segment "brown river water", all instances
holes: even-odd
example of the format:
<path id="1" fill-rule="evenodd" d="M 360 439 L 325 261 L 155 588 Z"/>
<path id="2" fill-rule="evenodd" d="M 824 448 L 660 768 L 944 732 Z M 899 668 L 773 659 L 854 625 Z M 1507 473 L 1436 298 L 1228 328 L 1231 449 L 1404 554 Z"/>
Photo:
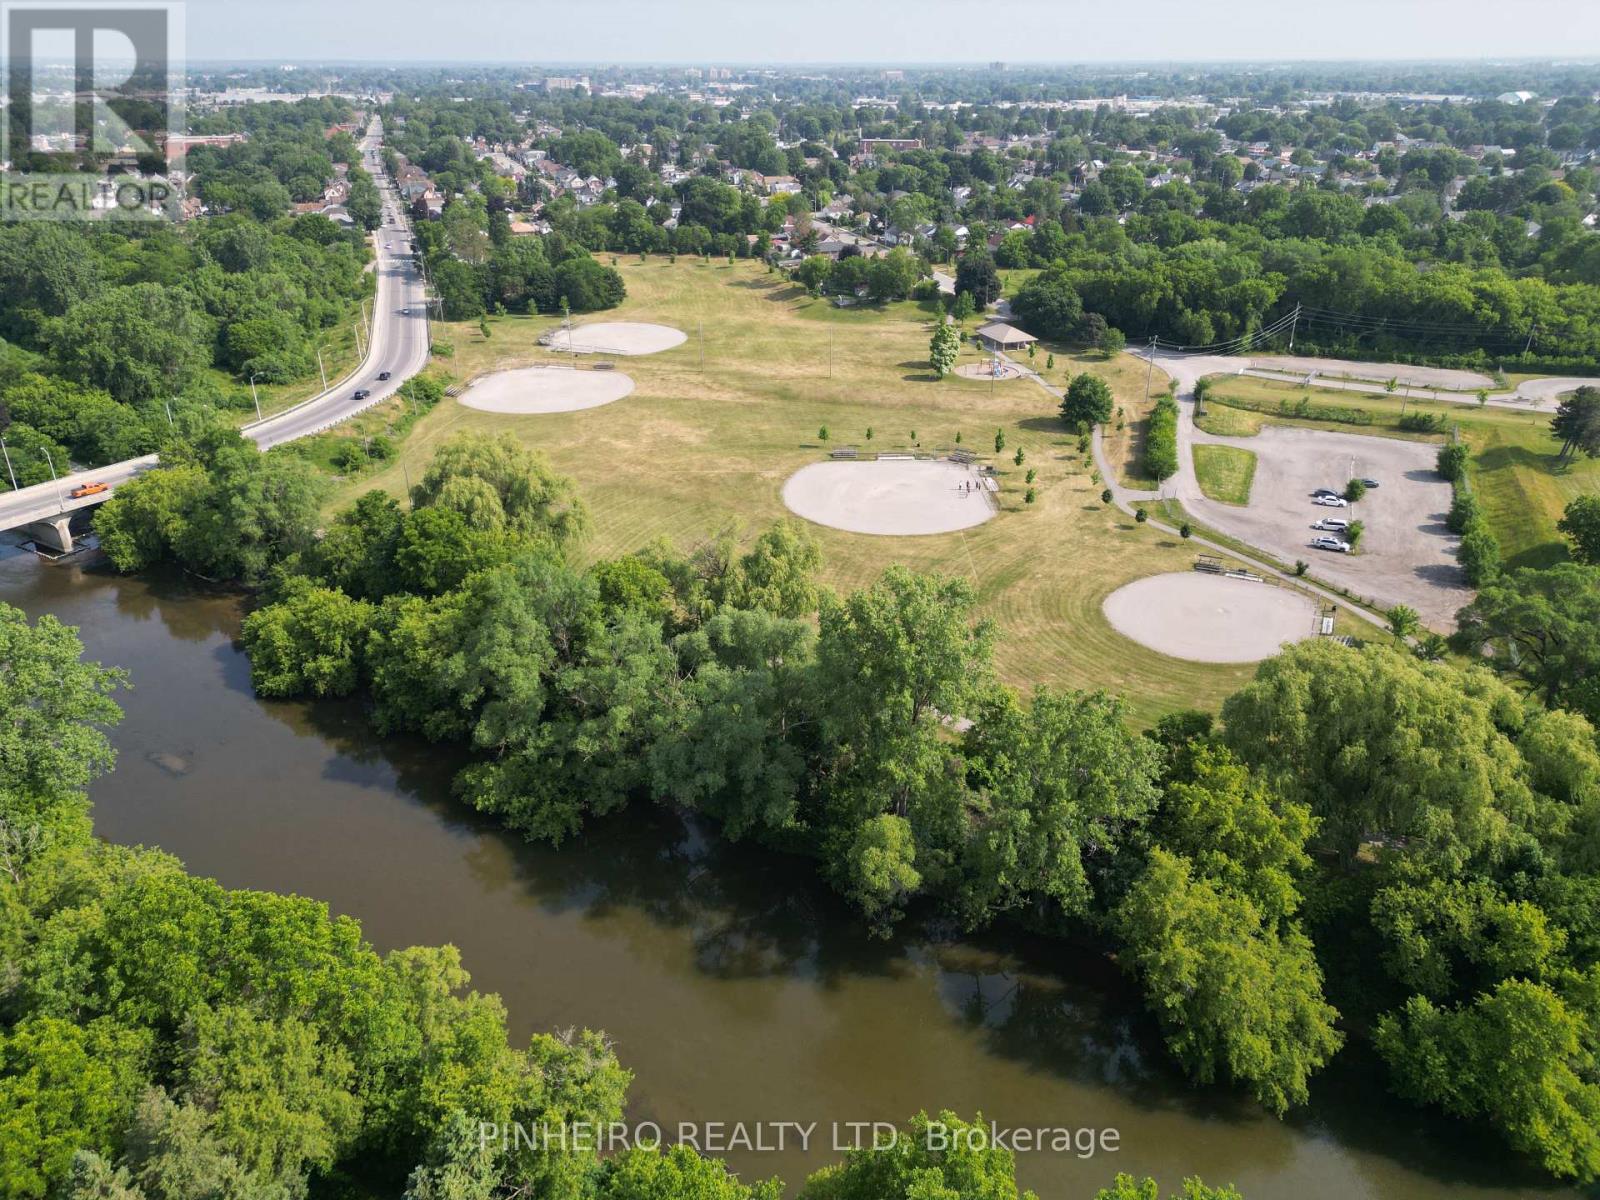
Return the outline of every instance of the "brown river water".
<path id="1" fill-rule="evenodd" d="M 354 704 L 267 703 L 252 696 L 246 660 L 235 644 L 242 604 L 169 575 L 120 580 L 93 558 L 48 565 L 9 547 L 0 553 L 0 601 L 78 626 L 89 657 L 128 669 L 127 717 L 113 735 L 120 765 L 93 789 L 98 833 L 117 842 L 160 846 L 224 885 L 308 894 L 358 918 L 379 951 L 423 942 L 456 944 L 478 988 L 501 994 L 518 1041 L 537 1030 L 585 1025 L 607 1031 L 634 1077 L 630 1119 L 657 1122 L 671 1135 L 683 1121 L 714 1137 L 710 1122 L 778 1122 L 819 1123 L 808 1149 L 742 1150 L 724 1156 L 747 1178 L 779 1175 L 791 1185 L 836 1157 L 832 1139 L 851 1140 L 846 1122 L 902 1121 L 921 1109 L 981 1113 L 1002 1126 L 1116 1130 L 1118 1148 L 1085 1158 L 1051 1149 L 1018 1154 L 1018 1178 L 1045 1200 L 1087 1200 L 1119 1170 L 1157 1176 L 1166 1192 L 1188 1174 L 1238 1186 L 1249 1200 L 1500 1200 L 1577 1194 L 1549 1186 L 1494 1139 L 1388 1100 L 1369 1062 L 1348 1053 L 1315 1083 L 1312 1106 L 1281 1123 L 1226 1090 L 1190 1088 L 1172 1068 L 1129 983 L 1097 954 L 1008 933 L 969 938 L 926 921 L 888 941 L 870 939 L 803 862 L 721 840 L 666 813 L 641 807 L 556 850 L 525 844 L 450 801 L 451 752 L 422 743 L 376 737 Z"/>

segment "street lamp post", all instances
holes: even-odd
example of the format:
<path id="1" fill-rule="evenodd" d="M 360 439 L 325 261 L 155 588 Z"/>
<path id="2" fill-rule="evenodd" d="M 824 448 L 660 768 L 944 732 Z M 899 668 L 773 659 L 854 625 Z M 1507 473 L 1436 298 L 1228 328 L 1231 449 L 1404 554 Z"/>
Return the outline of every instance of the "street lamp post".
<path id="1" fill-rule="evenodd" d="M 41 447 L 51 471 L 53 481 L 57 495 L 59 508 L 64 512 L 65 508 L 64 499 L 61 492 L 60 481 L 53 464 L 53 459 L 46 447 Z"/>
<path id="2" fill-rule="evenodd" d="M 259 399 L 255 381 L 260 377 L 256 374 L 250 375 L 250 384 L 252 393 L 252 397 L 257 413 L 258 421 L 263 419 L 262 411 L 259 403 Z M 169 411 L 169 421 L 170 419 L 170 409 Z"/>
<path id="3" fill-rule="evenodd" d="M 3 436 L 0 436 L 0 454 L 3 454 L 5 462 L 12 484 L 13 490 L 20 490 L 16 478 L 15 473 L 10 460 L 8 449 L 6 448 Z"/>
<path id="4" fill-rule="evenodd" d="M 326 391 L 328 387 L 325 367 L 323 363 L 322 354 L 322 349 L 320 346 L 316 348 L 316 354 L 323 390 Z"/>

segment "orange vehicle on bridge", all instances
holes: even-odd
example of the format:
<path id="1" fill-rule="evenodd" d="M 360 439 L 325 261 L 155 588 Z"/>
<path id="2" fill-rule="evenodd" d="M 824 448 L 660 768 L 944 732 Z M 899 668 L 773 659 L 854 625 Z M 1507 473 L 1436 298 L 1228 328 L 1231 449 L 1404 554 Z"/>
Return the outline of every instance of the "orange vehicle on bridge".
<path id="1" fill-rule="evenodd" d="M 69 493 L 70 498 L 78 499 L 106 492 L 109 488 L 108 484 L 96 481 L 84 484 L 75 488 Z"/>

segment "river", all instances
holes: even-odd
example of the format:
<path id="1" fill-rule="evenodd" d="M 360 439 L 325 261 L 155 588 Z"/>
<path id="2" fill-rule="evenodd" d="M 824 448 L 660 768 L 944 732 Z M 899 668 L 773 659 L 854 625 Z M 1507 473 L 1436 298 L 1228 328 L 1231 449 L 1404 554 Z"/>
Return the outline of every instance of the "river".
<path id="1" fill-rule="evenodd" d="M 1166 1192 L 1188 1174 L 1238 1185 L 1248 1200 L 1353 1200 L 1360 1197 L 1453 1200 L 1572 1196 L 1521 1168 L 1496 1140 L 1387 1100 L 1366 1066 L 1342 1060 L 1316 1082 L 1312 1107 L 1281 1123 L 1221 1089 L 1193 1090 L 1173 1071 L 1127 982 L 1101 958 L 1014 935 L 967 940 L 931 924 L 885 942 L 871 939 L 801 862 L 720 841 L 666 813 L 643 809 L 600 824 L 559 850 L 524 845 L 449 800 L 450 754 L 435 746 L 374 736 L 353 704 L 267 703 L 253 697 L 237 636 L 239 600 L 194 588 L 176 574 L 121 580 L 90 557 L 49 565 L 9 548 L 0 555 L 0 601 L 78 625 L 89 657 L 129 670 L 116 771 L 93 787 L 97 832 L 113 841 L 160 846 L 224 885 L 308 894 L 358 918 L 379 951 L 423 942 L 458 945 L 476 987 L 501 994 L 517 1041 L 537 1030 L 585 1025 L 607 1031 L 634 1077 L 630 1117 L 674 1129 L 679 1122 L 821 1122 L 809 1148 L 727 1154 L 746 1178 L 779 1175 L 792 1185 L 834 1158 L 832 1123 L 904 1120 L 920 1109 L 982 1113 L 1002 1125 L 1116 1129 L 1120 1148 L 1085 1159 L 1058 1151 L 1019 1154 L 1019 1179 L 1046 1200 L 1086 1200 L 1118 1170 L 1157 1176 Z"/>

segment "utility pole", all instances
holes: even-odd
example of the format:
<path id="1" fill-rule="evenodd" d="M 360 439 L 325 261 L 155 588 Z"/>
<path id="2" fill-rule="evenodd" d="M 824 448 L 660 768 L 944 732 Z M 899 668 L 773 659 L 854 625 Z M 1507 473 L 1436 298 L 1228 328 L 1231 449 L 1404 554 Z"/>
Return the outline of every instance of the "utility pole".
<path id="1" fill-rule="evenodd" d="M 49 465 L 58 500 L 58 505 L 61 511 L 65 511 L 64 500 L 61 492 L 60 483 L 53 464 L 53 460 L 47 448 L 41 447 Z"/>
<path id="2" fill-rule="evenodd" d="M 364 351 L 360 324 L 353 324 L 353 329 L 355 336 L 358 361 L 365 359 L 365 349 Z"/>
<path id="3" fill-rule="evenodd" d="M 371 298 L 362 301 L 361 308 L 361 312 L 364 326 L 366 330 L 366 335 L 369 343 L 371 339 L 371 324 L 368 310 L 368 306 L 371 302 Z"/>
<path id="4" fill-rule="evenodd" d="M 1145 402 L 1148 403 L 1153 377 L 1153 370 L 1157 339 L 1156 335 L 1151 335 L 1148 356 L 1149 361 L 1145 394 Z"/>
<path id="5" fill-rule="evenodd" d="M 20 490 L 9 456 L 8 448 L 6 448 L 3 436 L 0 436 L 0 454 L 3 454 L 6 466 L 11 479 L 13 490 Z"/>
<path id="6" fill-rule="evenodd" d="M 257 375 L 252 374 L 250 378 L 250 385 L 252 393 L 252 397 L 257 413 L 258 421 L 263 419 L 256 386 Z M 169 409 L 169 421 L 170 419 L 170 407 Z"/>
<path id="7" fill-rule="evenodd" d="M 325 367 L 323 363 L 321 346 L 316 348 L 316 353 L 322 385 L 323 392 L 328 391 L 328 386 Z"/>
<path id="8" fill-rule="evenodd" d="M 1294 341 L 1297 328 L 1298 319 L 1301 309 L 1301 305 L 1297 302 L 1296 307 L 1292 316 L 1289 343 L 1289 349 L 1292 351 L 1294 347 Z"/>
<path id="9" fill-rule="evenodd" d="M 703 318 L 698 324 L 700 350 L 699 357 L 699 370 L 703 375 L 704 367 L 704 335 Z M 831 375 L 831 351 L 830 353 L 830 377 Z"/>
<path id="10" fill-rule="evenodd" d="M 1531 328 L 1525 344 L 1524 355 L 1528 354 L 1531 350 L 1531 343 L 1538 328 L 1536 322 Z"/>
<path id="11" fill-rule="evenodd" d="M 169 428 L 175 430 L 175 423 L 172 414 L 170 403 L 170 399 L 163 399 L 164 406 L 169 423 Z"/>

